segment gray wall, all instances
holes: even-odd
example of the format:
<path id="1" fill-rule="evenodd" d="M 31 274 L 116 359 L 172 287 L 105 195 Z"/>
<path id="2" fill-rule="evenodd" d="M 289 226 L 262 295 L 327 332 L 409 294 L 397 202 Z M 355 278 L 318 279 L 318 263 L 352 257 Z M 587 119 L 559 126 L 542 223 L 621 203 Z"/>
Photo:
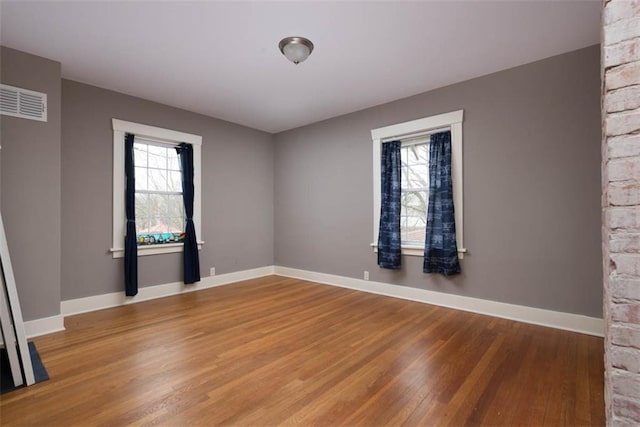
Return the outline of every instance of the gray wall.
<path id="1" fill-rule="evenodd" d="M 201 275 L 208 276 L 210 267 L 215 267 L 218 274 L 271 265 L 273 261 L 273 138 L 270 134 L 156 103 L 68 80 L 62 80 L 62 234 L 62 300 L 123 291 L 123 259 L 114 259 L 109 252 L 112 242 L 112 161 L 113 141 L 111 119 L 116 118 L 201 135 L 203 139 L 202 158 L 202 236 L 197 236 L 206 242 L 200 254 Z M 139 257 L 139 287 L 181 281 L 182 253 Z"/>
<path id="2" fill-rule="evenodd" d="M 48 97 L 48 122 L 42 122 L 0 115 L 1 173 L 1 202 L 3 219 L 24 320 L 31 320 L 60 314 L 61 260 L 61 161 L 60 157 L 61 137 L 60 121 L 61 109 L 61 63 L 0 46 L 1 69 L 0 80 L 6 84 L 46 93 Z"/>
<path id="3" fill-rule="evenodd" d="M 276 135 L 275 166 L 275 265 L 359 278 L 368 270 L 371 280 L 591 316 L 601 316 L 600 179 L 600 87 L 599 46 L 588 48 L 475 79 Z M 403 270 L 396 272 L 377 268 L 375 252 L 369 246 L 373 238 L 371 129 L 464 108 L 464 241 L 469 253 L 462 262 L 463 274 L 453 278 L 422 274 L 421 257 L 403 257 Z"/>
<path id="4" fill-rule="evenodd" d="M 360 278 L 364 269 L 371 272 L 371 280 L 593 316 L 601 315 L 599 148 L 600 131 L 599 96 L 599 50 L 596 46 L 487 76 L 276 135 L 272 135 L 197 114 L 67 80 L 61 80 L 59 63 L 2 47 L 2 82 L 48 93 L 49 121 L 44 123 L 2 116 L 1 123 L 0 198 L 25 321 L 59 314 L 59 301 L 122 290 L 122 259 L 113 259 L 110 253 L 112 228 L 112 117 L 203 135 L 203 239 L 207 242 L 200 254 L 203 277 L 214 266 L 219 274 L 274 264 Z M 422 274 L 420 257 L 405 257 L 402 272 L 379 270 L 372 249 L 372 154 L 370 129 L 464 108 L 465 245 L 470 251 L 462 262 L 463 274 L 452 279 Z M 140 287 L 180 280 L 181 254 L 140 257 Z"/>

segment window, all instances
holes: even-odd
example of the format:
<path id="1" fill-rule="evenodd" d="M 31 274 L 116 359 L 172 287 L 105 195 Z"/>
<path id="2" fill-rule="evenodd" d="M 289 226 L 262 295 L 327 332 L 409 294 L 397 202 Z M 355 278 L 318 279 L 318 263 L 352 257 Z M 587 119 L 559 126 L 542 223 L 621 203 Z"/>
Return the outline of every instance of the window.
<path id="1" fill-rule="evenodd" d="M 462 130 L 463 110 L 452 112 L 375 129 L 371 131 L 373 143 L 374 225 L 372 246 L 377 252 L 378 232 L 380 211 L 381 159 L 381 144 L 393 140 L 401 140 L 401 224 L 402 254 L 407 255 L 423 256 L 426 231 L 426 216 L 428 207 L 429 181 L 428 165 L 429 161 L 429 134 L 450 129 L 452 140 L 452 173 L 456 226 L 456 240 L 460 259 L 466 251 L 463 245 L 463 202 L 462 157 Z"/>
<path id="2" fill-rule="evenodd" d="M 404 142 L 401 147 L 401 241 L 404 246 L 424 246 L 426 230 L 426 221 L 429 191 L 429 172 L 428 168 L 429 154 L 428 142 L 422 141 Z"/>
<path id="3" fill-rule="evenodd" d="M 124 257 L 124 241 L 126 217 L 125 213 L 124 138 L 125 132 L 135 134 L 134 150 L 136 186 L 135 191 L 136 228 L 139 256 L 183 251 L 185 216 L 182 192 L 182 179 L 179 160 L 175 147 L 182 142 L 192 144 L 194 156 L 194 184 L 195 188 L 194 209 L 194 222 L 197 238 L 202 239 L 200 224 L 201 212 L 201 137 L 181 132 L 113 119 L 114 141 L 113 245 L 111 249 L 114 258 Z M 203 241 L 198 241 L 198 247 L 202 249 Z"/>
<path id="4" fill-rule="evenodd" d="M 159 143 L 136 138 L 134 148 L 136 186 L 135 191 L 135 204 L 137 235 L 138 246 L 144 245 L 178 243 L 184 240 L 185 213 L 182 192 L 182 183 L 180 167 L 178 156 L 174 147 Z"/>

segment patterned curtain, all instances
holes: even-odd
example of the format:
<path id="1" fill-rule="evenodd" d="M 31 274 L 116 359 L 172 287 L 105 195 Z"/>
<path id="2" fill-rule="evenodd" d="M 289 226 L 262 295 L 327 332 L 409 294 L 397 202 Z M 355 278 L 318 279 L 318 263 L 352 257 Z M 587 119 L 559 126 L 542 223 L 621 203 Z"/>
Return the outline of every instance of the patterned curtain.
<path id="1" fill-rule="evenodd" d="M 401 204 L 401 141 L 393 141 L 382 144 L 381 163 L 381 207 L 378 244 L 378 265 L 383 268 L 394 269 L 399 269 L 401 265 L 401 239 L 400 226 Z"/>
<path id="2" fill-rule="evenodd" d="M 447 131 L 431 135 L 429 167 L 429 196 L 423 270 L 426 273 L 439 273 L 445 275 L 451 275 L 461 273 L 457 250 L 451 170 L 451 132 Z"/>
<path id="3" fill-rule="evenodd" d="M 126 186 L 125 191 L 126 227 L 124 260 L 125 264 L 125 288 L 126 296 L 135 296 L 138 292 L 137 255 L 136 229 L 135 218 L 135 182 L 134 159 L 134 135 L 127 133 L 125 136 L 125 166 Z"/>
<path id="4" fill-rule="evenodd" d="M 183 198 L 184 202 L 186 217 L 186 221 L 184 247 L 184 284 L 191 284 L 200 281 L 199 258 L 195 228 L 193 223 L 194 197 L 194 177 L 193 154 L 193 148 L 191 144 L 181 143 L 176 148 L 178 154 L 180 159 L 182 175 Z"/>

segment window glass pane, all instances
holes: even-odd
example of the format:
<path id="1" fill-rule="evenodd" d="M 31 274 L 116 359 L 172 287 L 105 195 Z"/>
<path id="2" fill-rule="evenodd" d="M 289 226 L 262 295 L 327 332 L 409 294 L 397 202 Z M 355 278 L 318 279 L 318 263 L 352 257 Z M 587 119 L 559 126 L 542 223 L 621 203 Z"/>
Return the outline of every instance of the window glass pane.
<path id="1" fill-rule="evenodd" d="M 170 233 L 180 233 L 184 231 L 184 219 L 181 217 L 177 218 L 169 218 L 168 221 L 168 228 Z"/>
<path id="2" fill-rule="evenodd" d="M 426 234 L 426 225 L 414 225 L 408 224 L 405 230 L 406 236 L 404 241 L 409 242 L 416 242 L 422 244 L 425 242 Z"/>
<path id="3" fill-rule="evenodd" d="M 174 147 L 167 147 L 151 145 L 143 143 L 134 143 L 136 166 L 135 170 L 136 176 L 136 217 L 138 240 L 139 245 L 159 244 L 180 242 L 184 227 L 184 204 L 182 194 L 182 180 L 178 155 Z M 145 192 L 158 192 L 161 194 L 149 194 Z M 181 194 L 165 194 L 168 192 L 173 192 Z"/>
<path id="4" fill-rule="evenodd" d="M 407 172 L 406 182 L 404 183 L 408 189 L 417 188 L 428 188 L 428 180 L 429 176 L 428 171 L 428 165 L 424 164 L 416 165 L 410 166 L 406 168 Z"/>
<path id="5" fill-rule="evenodd" d="M 150 218 L 150 225 L 148 231 L 150 233 L 154 233 L 158 234 L 163 233 L 167 233 L 168 231 L 168 226 L 164 217 L 154 217 Z"/>
<path id="6" fill-rule="evenodd" d="M 149 169 L 148 190 L 155 191 L 167 191 L 167 175 L 166 177 L 167 172 L 165 170 Z"/>
<path id="7" fill-rule="evenodd" d="M 136 223 L 140 219 L 144 219 L 150 215 L 149 208 L 148 195 L 146 194 L 135 193 L 135 211 Z"/>
<path id="8" fill-rule="evenodd" d="M 168 174 L 169 179 L 168 180 L 168 191 L 177 191 L 182 192 L 182 183 L 181 172 L 175 171 L 169 171 Z"/>
<path id="9" fill-rule="evenodd" d="M 148 232 L 149 230 L 149 223 L 148 218 L 136 218 L 136 227 L 137 235 L 143 234 Z"/>
<path id="10" fill-rule="evenodd" d="M 154 168 L 167 169 L 167 148 L 163 147 L 160 147 L 152 145 L 148 145 L 148 165 L 150 168 Z"/>
<path id="11" fill-rule="evenodd" d="M 406 230 L 407 226 L 407 220 L 406 216 L 401 216 L 401 242 L 403 242 L 407 240 Z"/>
<path id="12" fill-rule="evenodd" d="M 426 230 L 426 217 L 428 200 L 426 191 L 417 191 L 413 192 L 403 191 L 401 199 L 401 213 L 402 219 L 401 223 L 402 239 L 407 242 L 424 242 Z"/>
<path id="13" fill-rule="evenodd" d="M 407 158 L 408 152 L 407 147 L 401 147 L 401 161 L 402 165 L 406 165 L 407 163 Z"/>
<path id="14" fill-rule="evenodd" d="M 408 145 L 402 147 L 402 182 L 401 184 L 403 189 L 422 189 L 428 187 L 428 143 Z"/>
<path id="15" fill-rule="evenodd" d="M 167 214 L 166 212 L 167 217 L 176 218 L 184 218 L 184 204 L 182 195 L 168 195 L 167 198 Z"/>
<path id="16" fill-rule="evenodd" d="M 143 190 L 147 190 L 148 188 L 147 175 L 147 169 L 143 167 L 136 167 L 134 168 L 135 180 L 135 189 L 136 191 Z"/>
<path id="17" fill-rule="evenodd" d="M 148 206 L 150 216 L 167 216 L 167 204 L 166 195 L 158 194 L 149 194 L 149 208 Z"/>
<path id="18" fill-rule="evenodd" d="M 402 200 L 402 208 L 404 211 L 401 215 L 423 217 L 426 221 L 426 213 L 428 201 L 426 191 L 417 191 L 413 192 L 403 192 L 401 200 Z"/>
<path id="19" fill-rule="evenodd" d="M 424 228 L 426 222 L 424 217 L 419 216 L 409 216 L 405 218 L 407 218 L 407 222 L 406 226 L 409 227 L 422 227 Z"/>
<path id="20" fill-rule="evenodd" d="M 407 159 L 407 163 L 410 165 L 423 164 L 427 164 L 428 157 L 427 144 L 419 144 L 417 145 L 411 145 L 407 147 L 408 151 Z"/>
<path id="21" fill-rule="evenodd" d="M 175 148 L 169 148 L 168 151 L 168 169 L 178 171 L 182 170 L 181 169 L 177 152 L 176 152 Z"/>
<path id="22" fill-rule="evenodd" d="M 147 167 L 147 144 L 134 143 L 134 166 Z"/>

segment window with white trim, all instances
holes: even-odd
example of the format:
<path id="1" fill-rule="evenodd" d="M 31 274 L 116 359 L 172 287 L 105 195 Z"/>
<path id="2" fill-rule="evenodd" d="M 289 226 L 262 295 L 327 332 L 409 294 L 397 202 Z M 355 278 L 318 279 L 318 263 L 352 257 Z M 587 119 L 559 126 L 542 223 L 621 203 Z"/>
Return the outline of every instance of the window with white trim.
<path id="1" fill-rule="evenodd" d="M 383 127 L 371 131 L 373 143 L 374 223 L 372 248 L 377 251 L 380 214 L 381 188 L 381 144 L 395 140 L 401 141 L 401 247 L 403 255 L 423 256 L 426 233 L 426 216 L 428 207 L 429 185 L 429 143 L 431 134 L 451 130 L 452 150 L 452 174 L 456 229 L 456 239 L 460 259 L 466 251 L 463 242 L 463 185 L 462 162 L 462 132 L 463 110 L 452 112 Z"/>
<path id="2" fill-rule="evenodd" d="M 182 192 L 182 179 L 179 160 L 175 147 L 183 142 L 193 145 L 194 177 L 194 222 L 199 250 L 203 244 L 200 225 L 201 213 L 201 136 L 140 124 L 113 119 L 114 168 L 113 177 L 113 245 L 111 249 L 114 258 L 124 257 L 124 240 L 126 220 L 125 207 L 125 180 L 124 161 L 125 133 L 135 134 L 134 146 L 136 227 L 139 256 L 183 251 L 185 216 Z"/>

